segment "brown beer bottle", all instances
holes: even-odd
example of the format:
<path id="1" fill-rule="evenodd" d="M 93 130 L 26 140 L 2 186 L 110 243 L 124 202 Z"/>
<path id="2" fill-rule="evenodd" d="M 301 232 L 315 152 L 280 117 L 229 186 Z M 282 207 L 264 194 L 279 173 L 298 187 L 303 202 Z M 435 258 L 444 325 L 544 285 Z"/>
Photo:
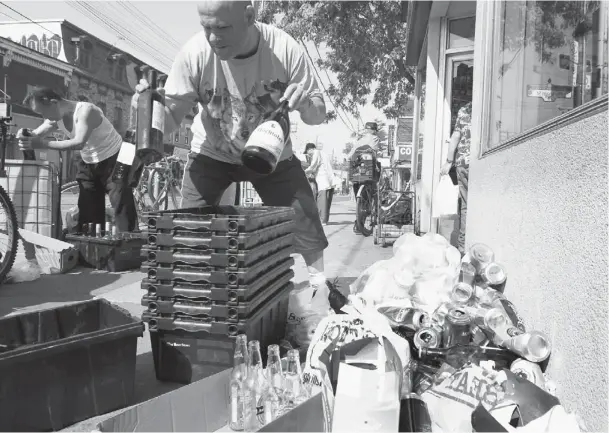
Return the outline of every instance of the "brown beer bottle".
<path id="1" fill-rule="evenodd" d="M 251 134 L 243 150 L 241 157 L 243 165 L 255 172 L 261 174 L 269 174 L 274 171 L 282 154 L 289 136 L 290 128 L 288 101 L 281 102 L 277 108 L 266 116 L 264 120 Z"/>

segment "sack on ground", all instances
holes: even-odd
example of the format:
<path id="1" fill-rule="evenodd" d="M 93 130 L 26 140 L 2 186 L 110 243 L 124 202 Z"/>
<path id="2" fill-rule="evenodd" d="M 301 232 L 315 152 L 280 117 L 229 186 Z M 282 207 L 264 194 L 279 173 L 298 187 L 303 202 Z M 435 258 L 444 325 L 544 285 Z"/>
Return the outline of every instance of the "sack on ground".
<path id="1" fill-rule="evenodd" d="M 459 187 L 452 184 L 451 179 L 447 176 L 442 176 L 438 184 L 433 203 L 433 213 L 432 217 L 437 218 L 444 216 L 449 216 L 457 214 Z"/>
<path id="2" fill-rule="evenodd" d="M 320 321 L 328 315 L 330 305 L 328 300 L 329 290 L 327 286 L 323 284 L 316 289 L 306 282 L 303 287 L 295 289 L 290 293 L 288 311 L 288 316 L 286 330 L 286 339 L 297 348 L 307 348 Z"/>

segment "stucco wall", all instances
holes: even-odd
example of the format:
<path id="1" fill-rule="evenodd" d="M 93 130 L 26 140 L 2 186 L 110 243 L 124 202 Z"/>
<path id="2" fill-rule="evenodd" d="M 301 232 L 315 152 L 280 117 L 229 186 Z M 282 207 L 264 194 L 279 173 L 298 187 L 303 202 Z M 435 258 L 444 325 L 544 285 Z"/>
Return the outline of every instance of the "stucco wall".
<path id="1" fill-rule="evenodd" d="M 493 248 L 499 261 L 506 266 L 508 273 L 507 295 L 516 305 L 530 327 L 546 332 L 553 342 L 553 351 L 548 370 L 556 384 L 559 397 L 568 410 L 576 411 L 585 421 L 589 431 L 607 431 L 608 352 L 607 221 L 608 198 L 607 193 L 608 124 L 606 111 L 481 159 L 472 161 L 470 168 L 467 232 L 467 243 L 484 242 Z"/>

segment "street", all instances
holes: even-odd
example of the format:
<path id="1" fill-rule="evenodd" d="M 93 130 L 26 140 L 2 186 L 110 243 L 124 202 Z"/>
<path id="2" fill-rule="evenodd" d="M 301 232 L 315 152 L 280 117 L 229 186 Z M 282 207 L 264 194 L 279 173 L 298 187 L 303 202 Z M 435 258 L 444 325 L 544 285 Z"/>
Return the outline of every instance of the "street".
<path id="1" fill-rule="evenodd" d="M 114 274 L 82 268 L 78 268 L 71 273 L 62 275 L 45 275 L 33 282 L 2 286 L 0 290 L 0 316 L 3 316 L 52 307 L 99 297 L 106 299 L 124 308 L 136 317 L 140 316 L 144 309 L 139 303 L 143 294 L 140 288 L 141 273 L 134 271 Z M 352 230 L 355 204 L 346 197 L 335 197 L 330 222 L 325 230 L 330 244 L 325 253 L 326 276 L 332 281 L 337 277 L 339 286 L 344 291 L 348 291 L 348 286 L 362 271 L 375 262 L 390 257 L 393 249 L 373 245 L 372 237 L 365 238 L 354 234 Z M 156 381 L 149 338 L 146 332 L 138 342 L 135 387 L 136 403 L 142 402 L 177 388 L 182 385 Z M 98 422 L 113 414 L 106 414 L 79 423 L 64 430 L 67 431 L 92 431 Z M 297 255 L 295 269 L 295 284 L 303 283 L 308 277 L 306 267 L 301 257 Z"/>

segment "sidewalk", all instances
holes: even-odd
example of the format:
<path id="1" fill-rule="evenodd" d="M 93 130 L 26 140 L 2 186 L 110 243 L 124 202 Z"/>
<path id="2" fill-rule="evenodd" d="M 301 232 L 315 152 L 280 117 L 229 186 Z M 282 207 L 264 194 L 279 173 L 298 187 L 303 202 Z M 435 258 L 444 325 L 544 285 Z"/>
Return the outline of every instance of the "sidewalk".
<path id="1" fill-rule="evenodd" d="M 145 308 L 139 304 L 143 293 L 140 288 L 142 274 L 137 271 L 116 274 L 80 268 L 75 272 L 63 275 L 45 276 L 34 282 L 0 286 L 0 316 L 36 310 L 99 297 L 104 298 L 126 309 L 138 318 Z M 365 269 L 376 261 L 388 258 L 392 255 L 392 249 L 373 246 L 372 237 L 365 238 L 354 234 L 352 230 L 355 206 L 347 197 L 337 197 L 333 205 L 330 223 L 325 229 L 330 244 L 325 253 L 325 273 L 330 280 L 337 278 L 342 289 L 348 292 L 348 285 Z M 141 402 L 180 387 L 181 385 L 156 381 L 148 332 L 144 332 L 144 337 L 138 340 L 136 375 L 136 402 Z M 87 420 L 65 429 L 67 431 L 92 431 L 99 421 L 113 415 L 108 414 Z M 308 276 L 305 264 L 300 256 L 296 256 L 295 275 L 294 284 L 307 282 Z"/>

